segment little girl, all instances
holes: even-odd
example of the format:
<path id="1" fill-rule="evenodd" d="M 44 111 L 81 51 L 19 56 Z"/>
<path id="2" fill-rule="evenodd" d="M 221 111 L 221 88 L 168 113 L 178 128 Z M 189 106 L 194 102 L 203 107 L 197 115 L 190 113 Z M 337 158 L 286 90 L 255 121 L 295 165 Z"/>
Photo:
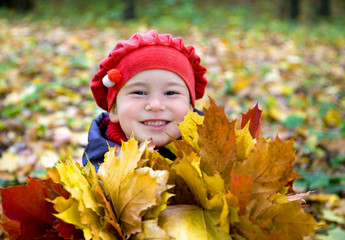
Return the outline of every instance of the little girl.
<path id="1" fill-rule="evenodd" d="M 206 68 L 200 64 L 200 59 L 192 46 L 185 47 L 183 38 L 174 38 L 169 34 L 158 34 L 154 29 L 144 34 L 136 33 L 129 40 L 118 42 L 107 58 L 100 62 L 99 69 L 91 80 L 91 90 L 98 106 L 107 111 L 98 116 L 92 123 L 89 132 L 88 144 L 83 155 L 83 165 L 89 159 L 97 169 L 102 162 L 109 146 L 121 145 L 122 141 L 126 141 L 132 136 L 141 143 L 150 138 L 158 151 L 166 157 L 174 159 L 173 154 L 163 146 L 171 142 L 169 135 L 177 139 L 182 137 L 177 124 L 183 121 L 188 109 L 200 112 L 194 109 L 195 100 L 203 97 L 207 81 L 205 77 Z"/>

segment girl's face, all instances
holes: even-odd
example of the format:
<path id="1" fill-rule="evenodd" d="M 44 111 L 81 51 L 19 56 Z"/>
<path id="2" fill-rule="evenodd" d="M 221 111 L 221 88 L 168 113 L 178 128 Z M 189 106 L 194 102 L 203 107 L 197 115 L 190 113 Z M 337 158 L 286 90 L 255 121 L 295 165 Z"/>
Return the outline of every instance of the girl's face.
<path id="1" fill-rule="evenodd" d="M 128 140 L 133 132 L 135 139 L 142 143 L 147 139 L 152 138 L 156 147 L 160 147 L 172 141 L 167 134 L 176 139 L 181 136 L 180 131 L 176 124 L 182 122 L 189 109 L 193 109 L 190 103 L 190 97 L 188 89 L 183 80 L 176 74 L 170 71 L 158 69 L 153 69 L 138 73 L 126 82 L 117 95 L 115 107 L 110 112 L 110 117 L 111 121 L 115 122 L 119 121 L 120 125 Z"/>

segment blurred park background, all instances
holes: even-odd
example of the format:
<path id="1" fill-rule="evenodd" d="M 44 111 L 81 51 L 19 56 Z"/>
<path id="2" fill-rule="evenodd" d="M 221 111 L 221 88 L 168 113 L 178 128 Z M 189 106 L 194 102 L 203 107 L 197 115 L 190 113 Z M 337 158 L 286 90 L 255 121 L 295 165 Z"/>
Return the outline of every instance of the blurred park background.
<path id="1" fill-rule="evenodd" d="M 6 187 L 24 183 L 27 175 L 39 177 L 45 174 L 44 167 L 70 155 L 75 161 L 80 161 L 87 139 L 87 132 L 91 122 L 101 111 L 94 102 L 89 86 L 91 78 L 98 68 L 98 62 L 103 59 L 119 40 L 127 39 L 136 32 L 145 32 L 153 28 L 161 33 L 166 32 L 183 37 L 187 44 L 195 47 L 208 71 L 209 84 L 205 95 L 212 97 L 219 106 L 223 106 L 230 119 L 240 122 L 241 114 L 258 104 L 263 111 L 261 128 L 263 136 L 273 138 L 278 135 L 284 140 L 295 137 L 296 157 L 296 170 L 305 176 L 296 180 L 295 187 L 296 192 L 316 191 L 306 200 L 309 207 L 306 211 L 313 213 L 320 224 L 315 239 L 345 239 L 345 0 L 226 0 L 222 1 L 210 0 L 197 1 L 193 0 L 89 0 L 1 0 L 0 7 L 0 186 Z M 200 109 L 208 104 L 207 96 L 196 105 Z"/>

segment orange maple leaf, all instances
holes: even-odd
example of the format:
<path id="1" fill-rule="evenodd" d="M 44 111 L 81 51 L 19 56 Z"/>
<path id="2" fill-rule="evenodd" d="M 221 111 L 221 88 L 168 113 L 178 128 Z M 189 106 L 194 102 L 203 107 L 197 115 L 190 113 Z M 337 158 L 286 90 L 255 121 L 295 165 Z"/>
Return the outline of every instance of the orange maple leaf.
<path id="1" fill-rule="evenodd" d="M 225 114 L 224 110 L 217 107 L 213 100 L 211 99 L 209 108 L 204 110 L 205 118 L 202 126 L 198 126 L 199 139 L 201 160 L 200 161 L 200 168 L 206 172 L 207 174 L 212 176 L 215 173 L 219 173 L 224 180 L 226 186 L 230 179 L 230 175 L 232 166 L 236 159 L 235 123 L 235 121 L 230 122 Z"/>
<path id="2" fill-rule="evenodd" d="M 252 191 L 252 185 L 253 181 L 252 180 L 252 176 L 244 175 L 236 175 L 235 171 L 233 170 L 231 174 L 230 188 L 230 192 L 238 198 L 238 204 L 240 209 L 239 211 L 239 215 L 242 215 L 246 213 L 246 207 L 250 199 Z"/>

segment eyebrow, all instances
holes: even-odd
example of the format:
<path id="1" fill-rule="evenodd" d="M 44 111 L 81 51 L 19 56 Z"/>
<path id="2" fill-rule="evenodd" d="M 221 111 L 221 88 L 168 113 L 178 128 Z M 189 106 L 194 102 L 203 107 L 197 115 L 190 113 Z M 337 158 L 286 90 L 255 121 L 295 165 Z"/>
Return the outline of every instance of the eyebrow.
<path id="1" fill-rule="evenodd" d="M 147 84 L 143 82 L 134 82 L 130 83 L 132 82 L 128 82 L 123 86 L 127 88 L 135 87 L 140 86 L 138 87 L 144 86 Z"/>
<path id="2" fill-rule="evenodd" d="M 168 86 L 178 86 L 183 87 L 188 86 L 183 82 L 184 83 L 178 82 L 170 82 L 169 81 Z"/>
<path id="3" fill-rule="evenodd" d="M 127 88 L 136 87 L 142 87 L 146 86 L 146 82 L 128 82 L 123 86 Z M 176 82 L 168 82 L 167 86 L 169 87 L 173 87 L 175 86 L 180 87 L 184 87 L 187 85 L 183 82 L 184 83 Z"/>

